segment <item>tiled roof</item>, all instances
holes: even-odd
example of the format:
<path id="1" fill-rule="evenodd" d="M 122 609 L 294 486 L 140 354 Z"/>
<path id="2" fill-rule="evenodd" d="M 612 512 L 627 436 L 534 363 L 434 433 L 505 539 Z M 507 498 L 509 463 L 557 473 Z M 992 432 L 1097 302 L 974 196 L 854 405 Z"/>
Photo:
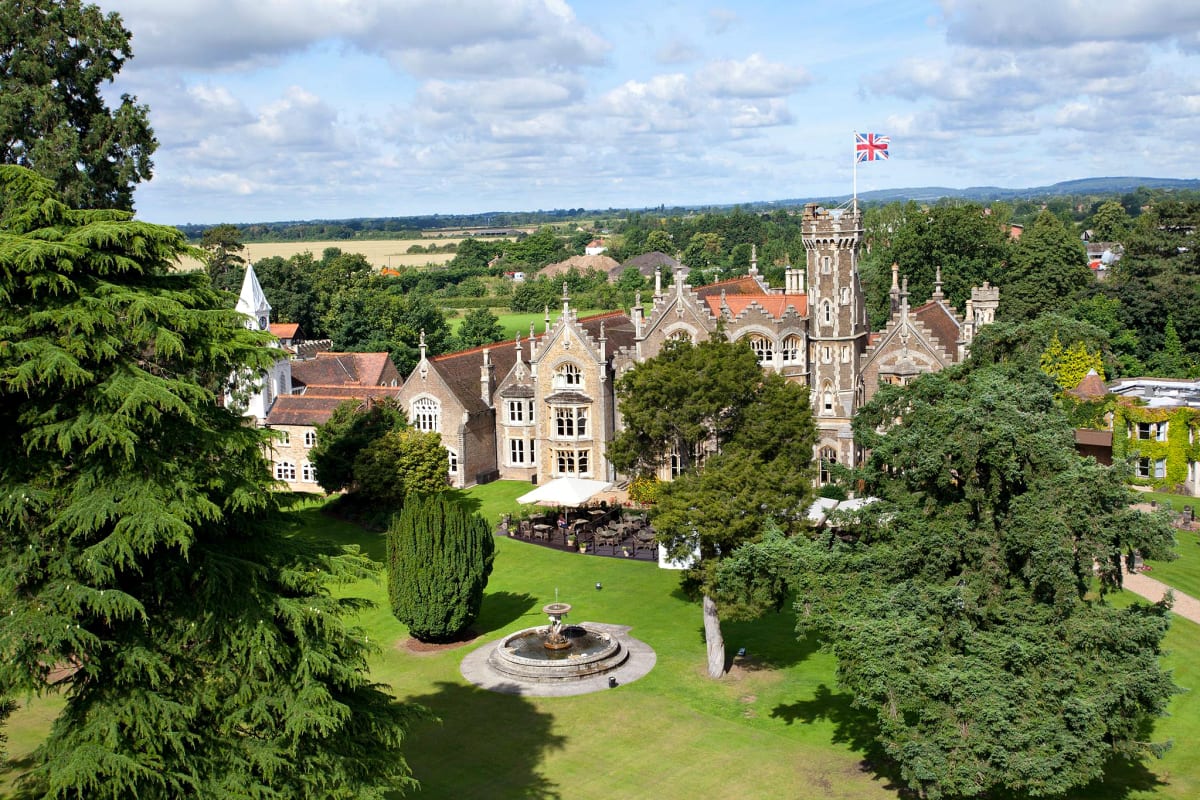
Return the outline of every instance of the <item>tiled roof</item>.
<path id="1" fill-rule="evenodd" d="M 293 361 L 291 365 L 293 384 L 314 385 L 332 385 L 353 384 L 367 386 L 388 385 L 394 380 L 399 386 L 400 377 L 386 352 L 378 353 L 345 353 L 321 352 L 311 359 Z"/>
<path id="2" fill-rule="evenodd" d="M 397 387 L 359 386 L 352 395 L 344 390 L 349 387 L 314 387 L 302 395 L 282 395 L 276 398 L 265 420 L 268 426 L 292 425 L 307 426 L 315 426 L 327 422 L 335 409 L 340 405 L 350 399 L 364 399 L 371 397 L 395 396 L 400 391 Z"/>
<path id="3" fill-rule="evenodd" d="M 664 253 L 657 251 L 653 251 L 629 259 L 609 272 L 610 277 L 614 279 L 619 278 L 626 268 L 632 266 L 637 268 L 642 275 L 648 278 L 653 278 L 655 272 L 659 267 L 663 268 L 662 272 L 666 276 L 672 275 L 674 270 L 682 266 L 679 261 Z"/>
<path id="4" fill-rule="evenodd" d="M 937 343 L 953 360 L 957 360 L 960 325 L 953 312 L 939 300 L 931 300 L 912 312 L 912 315 L 932 333 Z"/>
<path id="5" fill-rule="evenodd" d="M 493 365 L 493 387 L 501 381 L 516 362 L 516 349 L 512 341 L 503 341 L 483 347 L 478 347 L 437 356 L 429 359 L 432 368 L 438 372 L 451 390 L 469 413 L 485 412 L 490 406 L 482 399 L 480 381 L 484 349 L 488 350 L 490 360 Z M 528 357 L 527 346 L 523 340 L 522 351 Z"/>
<path id="6" fill-rule="evenodd" d="M 704 298 L 714 295 L 719 295 L 723 290 L 728 295 L 766 295 L 767 293 L 755 278 L 750 276 L 741 276 L 735 278 L 699 287 L 695 291 L 699 297 Z"/>
<path id="7" fill-rule="evenodd" d="M 270 323 L 269 330 L 273 335 L 282 340 L 291 339 L 295 338 L 299 330 L 299 323 Z"/>
<path id="8" fill-rule="evenodd" d="M 615 267 L 620 266 L 616 260 L 606 255 L 584 255 L 582 256 L 572 256 L 563 261 L 548 265 L 537 271 L 537 276 L 545 276 L 553 278 L 566 273 L 573 267 L 581 273 L 585 273 L 592 268 L 608 274 Z"/>
<path id="9" fill-rule="evenodd" d="M 1108 388 L 1095 370 L 1091 369 L 1075 388 L 1067 390 L 1066 393 L 1081 399 L 1088 400 L 1093 400 L 1105 397 L 1108 393 Z"/>
<path id="10" fill-rule="evenodd" d="M 759 306 L 768 314 L 775 319 L 782 319 L 789 306 L 795 308 L 796 312 L 802 316 L 806 316 L 808 312 L 807 295 L 727 295 L 723 298 L 735 318 L 752 305 Z M 721 316 L 721 296 L 709 295 L 703 298 L 714 316 Z"/>

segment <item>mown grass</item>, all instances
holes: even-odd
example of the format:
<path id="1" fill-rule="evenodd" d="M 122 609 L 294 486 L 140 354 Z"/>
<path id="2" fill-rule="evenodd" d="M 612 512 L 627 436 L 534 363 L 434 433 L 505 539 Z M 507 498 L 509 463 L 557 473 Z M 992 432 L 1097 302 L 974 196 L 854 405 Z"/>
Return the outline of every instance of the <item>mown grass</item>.
<path id="1" fill-rule="evenodd" d="M 389 684 L 400 699 L 425 705 L 442 720 L 418 724 L 405 743 L 405 756 L 422 785 L 421 798 L 563 798 L 574 800 L 653 795 L 664 800 L 697 798 L 901 798 L 893 776 L 877 771 L 870 721 L 837 689 L 833 659 L 812 641 L 796 641 L 792 613 L 724 625 L 729 654 L 747 648 L 724 681 L 706 679 L 699 607 L 678 592 L 678 575 L 645 563 L 560 552 L 509 539 L 497 539 L 498 553 L 473 643 L 421 654 L 405 648 L 406 631 L 388 612 L 384 583 L 366 581 L 337 590 L 371 598 L 378 605 L 357 619 L 379 648 L 371 660 L 372 678 Z M 523 698 L 484 692 L 462 679 L 458 666 L 467 652 L 508 632 L 544 623 L 541 606 L 556 597 L 573 605 L 572 621 L 595 620 L 632 626 L 632 634 L 655 648 L 657 666 L 642 680 L 597 694 L 565 698 Z M 1105 781 L 1072 797 L 1133 800 L 1200 797 L 1200 708 L 1194 692 L 1173 699 L 1170 717 L 1160 720 L 1150 739 L 1174 739 L 1175 745 L 1160 762 L 1114 764 Z M 330 517 L 310 503 L 299 508 L 305 535 L 357 546 L 381 561 L 384 537 Z M 1179 619 L 1168 636 L 1166 661 L 1183 687 L 1200 686 L 1200 627 Z M 463 492 L 461 496 L 493 522 L 528 486 L 508 481 Z M 19 757 L 37 741 L 51 710 L 44 703 L 10 725 L 10 753 Z M 1120 595 L 1113 602 L 1134 602 L 1132 596 Z"/>
<path id="2" fill-rule="evenodd" d="M 521 333 L 522 339 L 528 338 L 531 323 L 534 324 L 536 334 L 541 335 L 545 329 L 545 312 L 529 313 L 497 313 L 495 309 L 491 309 L 496 315 L 507 340 L 513 339 L 517 333 Z M 447 322 L 452 332 L 456 332 L 461 325 L 465 315 L 471 309 L 458 309 L 456 316 L 449 318 Z M 590 309 L 576 311 L 577 317 L 582 318 L 606 312 L 604 310 Z M 552 307 L 550 317 L 552 326 L 561 314 L 561 308 L 556 311 Z"/>
<path id="3" fill-rule="evenodd" d="M 1177 543 L 1176 550 L 1179 558 L 1173 561 L 1150 560 L 1146 562 L 1150 568 L 1147 575 L 1166 584 L 1179 591 L 1196 598 L 1200 598 L 1200 533 L 1186 530 L 1176 530 Z M 1182 512 L 1185 506 L 1191 506 L 1194 511 L 1200 513 L 1200 498 L 1157 492 L 1138 492 L 1135 496 L 1140 503 L 1147 503 L 1153 500 L 1159 507 L 1175 512 Z"/>

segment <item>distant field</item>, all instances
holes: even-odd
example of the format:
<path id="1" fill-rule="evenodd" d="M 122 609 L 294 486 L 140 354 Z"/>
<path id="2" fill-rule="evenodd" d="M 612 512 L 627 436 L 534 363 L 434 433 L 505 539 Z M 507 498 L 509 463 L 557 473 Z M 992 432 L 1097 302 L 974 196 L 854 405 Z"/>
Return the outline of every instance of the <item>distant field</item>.
<path id="1" fill-rule="evenodd" d="M 408 254 L 407 250 L 414 245 L 444 244 L 461 242 L 463 237 L 432 240 L 423 239 L 329 241 L 307 242 L 255 243 L 246 244 L 247 258 L 252 262 L 276 256 L 287 258 L 300 253 L 309 252 L 319 259 L 326 248 L 340 248 L 343 252 L 362 254 L 377 270 L 385 267 L 416 266 L 431 264 L 444 264 L 454 257 L 454 253 L 424 254 Z"/>
<path id="2" fill-rule="evenodd" d="M 447 263 L 454 257 L 454 253 L 410 254 L 406 251 L 415 244 L 424 247 L 462 242 L 465 237 L 448 236 L 429 239 L 311 241 L 270 243 L 250 243 L 245 245 L 246 251 L 245 256 L 250 263 L 276 256 L 286 258 L 309 251 L 318 260 L 326 248 L 338 248 L 344 252 L 362 254 L 375 269 L 389 267 L 439 265 Z M 186 259 L 180 264 L 183 270 L 200 268 L 200 264 L 193 259 Z M 496 241 L 497 239 L 489 237 L 486 241 Z"/>

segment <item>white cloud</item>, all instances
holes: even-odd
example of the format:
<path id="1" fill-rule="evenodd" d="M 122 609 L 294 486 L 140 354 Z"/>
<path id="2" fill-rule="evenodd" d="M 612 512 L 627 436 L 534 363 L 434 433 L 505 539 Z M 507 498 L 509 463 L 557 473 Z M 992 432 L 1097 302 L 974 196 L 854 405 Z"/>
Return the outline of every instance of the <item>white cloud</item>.
<path id="1" fill-rule="evenodd" d="M 975 46 L 1019 48 L 1069 44 L 1082 41 L 1116 42 L 1168 41 L 1181 36 L 1193 36 L 1200 27 L 1200 5 L 1184 0 L 1046 0 L 1010 0 L 1002 4 L 991 0 L 941 0 L 950 42 Z"/>
<path id="2" fill-rule="evenodd" d="M 813 81 L 811 77 L 803 68 L 785 64 L 769 62 L 759 54 L 753 54 L 742 61 L 714 61 L 704 66 L 696 75 L 697 84 L 704 90 L 717 96 L 732 97 L 773 97 L 790 94 Z"/>
<path id="3" fill-rule="evenodd" d="M 242 70 L 277 62 L 285 56 L 305 52 L 324 42 L 339 42 L 365 53 L 378 54 L 418 76 L 522 74 L 530 70 L 570 69 L 602 63 L 610 46 L 580 23 L 563 0 L 250 0 L 113 0 L 105 6 L 121 13 L 128 28 L 134 32 L 135 59 L 129 66 L 138 69 L 168 65 L 196 68 Z"/>

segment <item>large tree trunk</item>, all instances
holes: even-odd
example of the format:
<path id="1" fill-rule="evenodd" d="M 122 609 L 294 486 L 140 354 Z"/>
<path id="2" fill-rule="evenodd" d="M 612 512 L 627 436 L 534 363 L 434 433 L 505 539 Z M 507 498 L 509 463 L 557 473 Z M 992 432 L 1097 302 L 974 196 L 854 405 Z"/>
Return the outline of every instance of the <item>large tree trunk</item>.
<path id="1" fill-rule="evenodd" d="M 704 629 L 707 648 L 708 672 L 710 678 L 717 679 L 722 678 L 725 672 L 725 648 L 716 601 L 706 593 L 703 598 L 703 609 Z"/>

